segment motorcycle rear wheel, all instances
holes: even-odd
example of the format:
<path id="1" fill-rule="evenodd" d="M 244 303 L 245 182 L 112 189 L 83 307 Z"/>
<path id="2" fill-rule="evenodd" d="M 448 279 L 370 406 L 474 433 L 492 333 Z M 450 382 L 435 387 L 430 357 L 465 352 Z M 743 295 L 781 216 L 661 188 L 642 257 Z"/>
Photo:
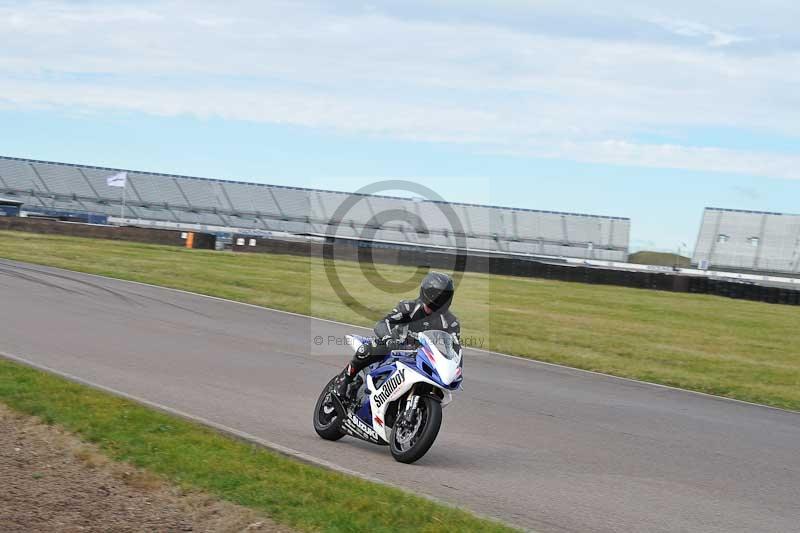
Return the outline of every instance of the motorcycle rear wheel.
<path id="1" fill-rule="evenodd" d="M 407 414 L 401 415 L 393 426 L 390 438 L 390 447 L 393 457 L 399 462 L 409 464 L 418 460 L 427 453 L 438 435 L 442 420 L 442 404 L 430 396 L 421 396 L 416 409 L 416 421 L 411 425 Z"/>
<path id="2" fill-rule="evenodd" d="M 324 388 L 321 393 L 316 404 L 313 418 L 314 428 L 318 435 L 325 440 L 336 441 L 345 436 L 342 426 L 344 418 L 344 414 L 341 409 L 341 404 L 332 398 L 334 382 L 338 379 L 335 376 Z"/>

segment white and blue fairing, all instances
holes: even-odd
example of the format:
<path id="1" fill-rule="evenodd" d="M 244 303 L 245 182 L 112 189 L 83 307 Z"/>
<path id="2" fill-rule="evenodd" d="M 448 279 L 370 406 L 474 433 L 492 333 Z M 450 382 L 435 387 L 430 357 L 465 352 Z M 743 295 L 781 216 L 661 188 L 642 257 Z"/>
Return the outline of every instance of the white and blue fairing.
<path id="1" fill-rule="evenodd" d="M 368 440 L 389 442 L 391 429 L 385 425 L 385 416 L 389 406 L 404 395 L 417 383 L 425 383 L 441 390 L 443 407 L 452 401 L 451 391 L 459 388 L 463 379 L 462 373 L 463 369 L 461 350 L 457 348 L 450 333 L 442 331 L 427 331 L 418 335 L 420 347 L 416 350 L 402 350 L 394 351 L 366 375 L 366 390 L 368 394 L 348 425 L 360 437 Z M 363 344 L 371 343 L 371 338 L 355 335 L 348 335 L 348 341 L 356 352 Z"/>

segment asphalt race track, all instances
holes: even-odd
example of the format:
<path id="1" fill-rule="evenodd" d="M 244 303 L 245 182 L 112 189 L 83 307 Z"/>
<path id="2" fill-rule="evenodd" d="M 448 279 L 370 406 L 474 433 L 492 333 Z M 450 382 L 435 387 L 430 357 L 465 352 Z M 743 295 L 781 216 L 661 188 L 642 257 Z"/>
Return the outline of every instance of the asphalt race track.
<path id="1" fill-rule="evenodd" d="M 320 389 L 351 355 L 347 346 L 328 345 L 328 337 L 341 338 L 351 327 L 175 291 L 0 260 L 0 351 L 260 437 L 346 468 L 537 531 L 800 531 L 800 415 L 741 403 L 492 354 L 467 352 L 465 367 L 465 389 L 445 411 L 441 435 L 428 455 L 412 467 L 394 462 L 386 448 L 367 445 L 348 438 L 334 444 L 317 438 L 311 424 L 311 412 Z M 323 336 L 323 346 L 315 345 L 316 336 Z"/>

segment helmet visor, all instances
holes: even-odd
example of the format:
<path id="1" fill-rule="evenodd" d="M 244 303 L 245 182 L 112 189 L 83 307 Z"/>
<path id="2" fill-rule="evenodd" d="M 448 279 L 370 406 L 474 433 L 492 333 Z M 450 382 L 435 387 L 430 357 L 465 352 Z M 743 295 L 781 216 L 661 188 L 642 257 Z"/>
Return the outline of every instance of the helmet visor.
<path id="1" fill-rule="evenodd" d="M 444 289 L 444 290 L 436 288 L 426 288 L 421 291 L 422 301 L 432 309 L 437 310 L 448 307 L 452 300 L 454 294 L 454 290 Z"/>

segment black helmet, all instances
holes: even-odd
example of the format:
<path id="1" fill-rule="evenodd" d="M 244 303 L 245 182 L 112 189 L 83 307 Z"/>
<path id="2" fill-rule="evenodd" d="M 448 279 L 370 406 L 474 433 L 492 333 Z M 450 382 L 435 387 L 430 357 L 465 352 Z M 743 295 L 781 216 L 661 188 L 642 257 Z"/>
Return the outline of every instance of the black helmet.
<path id="1" fill-rule="evenodd" d="M 431 272 L 426 275 L 421 284 L 420 291 L 420 300 L 433 310 L 445 309 L 450 306 L 454 293 L 454 283 L 451 277 L 445 274 L 437 272 Z"/>

